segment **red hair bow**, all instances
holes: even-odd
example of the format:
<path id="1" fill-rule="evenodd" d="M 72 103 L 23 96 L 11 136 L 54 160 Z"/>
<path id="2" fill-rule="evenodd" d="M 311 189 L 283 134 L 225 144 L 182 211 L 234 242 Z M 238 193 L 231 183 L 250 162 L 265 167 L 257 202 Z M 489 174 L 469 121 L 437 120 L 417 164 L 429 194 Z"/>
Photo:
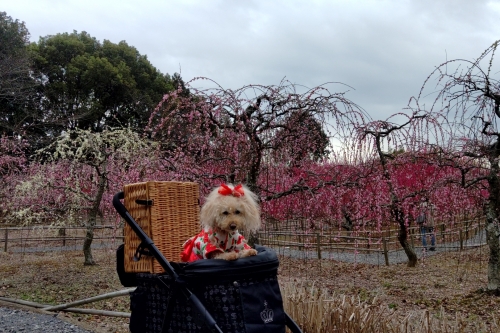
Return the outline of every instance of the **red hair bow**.
<path id="1" fill-rule="evenodd" d="M 228 195 L 232 195 L 235 197 L 240 197 L 244 195 L 244 193 L 243 186 L 240 184 L 234 187 L 234 189 L 232 189 L 228 186 L 225 184 L 221 184 L 220 189 L 219 187 L 218 193 L 225 196 Z"/>

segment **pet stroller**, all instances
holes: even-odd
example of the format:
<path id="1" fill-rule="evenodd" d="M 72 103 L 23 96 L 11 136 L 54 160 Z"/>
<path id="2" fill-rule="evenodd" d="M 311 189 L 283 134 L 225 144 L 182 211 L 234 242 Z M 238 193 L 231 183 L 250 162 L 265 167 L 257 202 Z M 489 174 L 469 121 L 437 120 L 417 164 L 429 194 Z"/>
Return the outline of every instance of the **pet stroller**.
<path id="1" fill-rule="evenodd" d="M 258 255 L 231 261 L 213 259 L 184 263 L 176 262 L 181 250 L 181 243 L 197 232 L 199 228 L 197 218 L 199 210 L 198 187 L 196 183 L 166 182 L 149 182 L 128 185 L 113 197 L 113 205 L 121 217 L 125 219 L 125 243 L 117 250 L 117 270 L 121 283 L 126 287 L 137 286 L 136 290 L 131 293 L 131 308 L 130 329 L 131 333 L 184 333 L 213 332 L 236 333 L 285 333 L 286 327 L 293 333 L 302 333 L 301 329 L 284 311 L 277 275 L 279 261 L 274 251 L 262 246 L 257 246 Z M 188 233 L 175 240 L 162 241 L 177 232 L 176 227 L 182 233 Z M 168 219 L 155 224 L 154 219 L 164 219 Z M 161 243 L 160 250 L 155 243 L 158 239 Z M 165 253 L 172 257 L 167 260 Z M 164 234 L 158 238 L 158 232 Z"/>

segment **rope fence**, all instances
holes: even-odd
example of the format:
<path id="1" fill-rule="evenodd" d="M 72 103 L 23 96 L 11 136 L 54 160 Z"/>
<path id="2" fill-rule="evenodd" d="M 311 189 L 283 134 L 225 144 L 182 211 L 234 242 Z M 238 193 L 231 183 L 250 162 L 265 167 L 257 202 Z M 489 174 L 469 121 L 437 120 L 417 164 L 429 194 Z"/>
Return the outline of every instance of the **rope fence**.
<path id="1" fill-rule="evenodd" d="M 408 259 L 402 249 L 397 237 L 399 229 L 389 226 L 380 230 L 354 230 L 350 231 L 323 225 L 321 228 L 305 228 L 302 220 L 291 220 L 282 222 L 264 223 L 264 227 L 258 234 L 260 244 L 270 247 L 280 254 L 285 256 L 306 259 L 330 259 L 347 262 L 360 262 L 378 265 L 386 265 L 404 262 Z M 86 235 L 86 227 L 37 226 L 33 227 L 8 227 L 0 228 L 0 251 L 9 252 L 38 252 L 72 250 L 80 250 Z M 475 218 L 448 224 L 438 223 L 435 228 L 436 252 L 464 250 L 464 248 L 483 245 L 485 241 L 485 223 L 484 218 Z M 114 225 L 99 225 L 94 227 L 93 248 L 115 248 L 123 242 L 123 227 Z M 419 226 L 410 226 L 408 230 L 408 241 L 413 247 L 420 258 L 431 254 L 422 247 L 422 237 Z M 430 246 L 430 235 L 427 235 L 428 242 Z"/>
<path id="2" fill-rule="evenodd" d="M 387 227 L 382 230 L 357 230 L 349 231 L 336 228 L 313 228 L 309 229 L 303 228 L 304 222 L 293 220 L 278 224 L 272 222 L 259 232 L 259 242 L 263 245 L 273 248 L 280 254 L 293 257 L 307 259 L 331 259 L 350 262 L 362 262 L 380 265 L 386 265 L 408 261 L 398 240 L 399 229 Z M 475 218 L 447 225 L 442 223 L 436 224 L 434 231 L 436 244 L 435 248 L 436 252 L 463 250 L 468 247 L 485 245 L 485 223 L 484 218 Z M 420 257 L 431 254 L 422 246 L 422 234 L 419 226 L 412 226 L 408 228 L 407 239 Z M 428 247 L 430 246 L 431 234 L 426 234 Z"/>
<path id="3" fill-rule="evenodd" d="M 5 252 L 39 252 L 63 250 L 80 250 L 86 237 L 86 227 L 75 226 L 71 227 L 51 226 L 35 226 L 33 227 L 8 227 L 0 228 L 0 248 Z M 99 225 L 94 227 L 94 235 L 92 244 L 92 248 L 112 248 L 123 242 L 123 228 L 118 228 L 113 225 Z"/>

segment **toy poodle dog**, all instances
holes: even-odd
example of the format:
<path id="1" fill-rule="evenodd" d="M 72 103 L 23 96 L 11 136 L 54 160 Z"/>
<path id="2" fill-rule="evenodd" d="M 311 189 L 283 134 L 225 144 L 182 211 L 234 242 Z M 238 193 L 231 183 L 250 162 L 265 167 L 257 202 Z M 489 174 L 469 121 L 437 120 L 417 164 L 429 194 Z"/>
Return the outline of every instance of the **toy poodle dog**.
<path id="1" fill-rule="evenodd" d="M 257 201 L 257 196 L 246 187 L 240 184 L 234 187 L 231 185 L 222 184 L 220 187 L 216 188 L 207 196 L 205 204 L 201 207 L 200 216 L 202 230 L 199 234 L 191 238 L 184 243 L 181 258 L 183 262 L 191 262 L 200 259 L 216 259 L 235 260 L 239 258 L 256 255 L 257 251 L 249 246 L 244 238 L 238 230 L 254 231 L 258 230 L 260 226 L 260 211 Z"/>

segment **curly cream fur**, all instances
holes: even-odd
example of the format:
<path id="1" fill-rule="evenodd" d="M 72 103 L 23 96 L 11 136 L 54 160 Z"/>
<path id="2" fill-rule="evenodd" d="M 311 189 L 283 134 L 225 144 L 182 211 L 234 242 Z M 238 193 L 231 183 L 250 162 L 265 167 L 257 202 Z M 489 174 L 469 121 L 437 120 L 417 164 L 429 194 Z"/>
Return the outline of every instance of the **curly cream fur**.
<path id="1" fill-rule="evenodd" d="M 235 197 L 231 195 L 222 195 L 218 193 L 218 188 L 216 188 L 207 196 L 205 204 L 201 207 L 200 217 L 201 223 L 203 228 L 218 228 L 226 231 L 231 222 L 236 224 L 239 231 L 243 230 L 252 232 L 258 230 L 261 224 L 260 215 L 260 209 L 257 200 L 257 196 L 243 185 L 244 195 L 240 197 Z M 232 189 L 235 187 L 232 185 L 227 185 Z M 240 214 L 234 214 L 237 210 Z M 224 215 L 224 211 L 229 214 Z"/>

